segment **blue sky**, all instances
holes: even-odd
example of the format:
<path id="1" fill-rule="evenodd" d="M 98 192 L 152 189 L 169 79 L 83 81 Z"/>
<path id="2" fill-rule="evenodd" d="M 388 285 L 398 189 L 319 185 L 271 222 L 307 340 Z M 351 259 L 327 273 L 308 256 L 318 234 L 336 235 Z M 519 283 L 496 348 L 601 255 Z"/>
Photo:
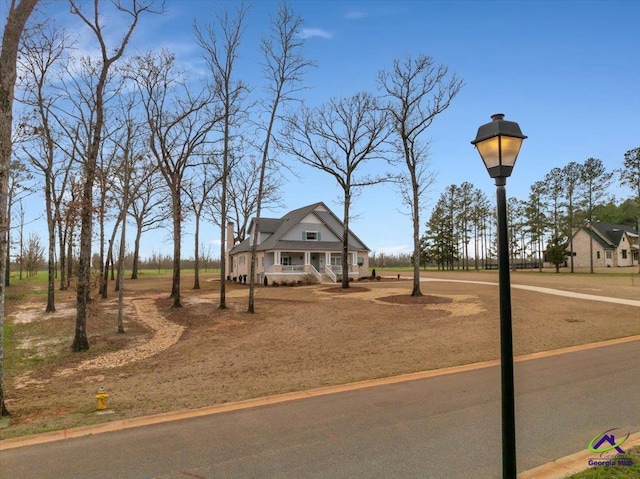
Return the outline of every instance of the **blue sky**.
<path id="1" fill-rule="evenodd" d="M 471 142 L 479 126 L 489 121 L 492 113 L 504 113 L 506 119 L 518 122 L 527 138 L 524 143 L 514 171 L 507 185 L 507 195 L 525 199 L 532 183 L 541 179 L 551 168 L 593 157 L 601 159 L 610 171 L 621 166 L 625 152 L 640 145 L 640 1 L 334 1 L 294 0 L 289 3 L 304 20 L 305 54 L 318 65 L 305 76 L 309 87 L 302 95 L 309 106 L 318 106 L 333 97 L 345 97 L 360 91 L 376 91 L 376 73 L 390 68 L 394 59 L 425 54 L 446 66 L 464 80 L 465 86 L 446 111 L 438 117 L 424 136 L 431 141 L 431 170 L 437 175 L 420 222 L 425 223 L 437 198 L 446 186 L 469 181 L 494 199 L 494 186 Z M 213 22 L 214 9 L 228 2 L 201 0 L 166 0 L 166 15 L 144 17 L 133 37 L 129 54 L 165 46 L 176 54 L 178 61 L 195 75 L 199 71 L 200 53 L 193 40 L 192 24 L 195 17 L 201 24 Z M 365 189 L 352 207 L 352 229 L 373 251 L 394 253 L 412 251 L 411 224 L 397 192 L 388 184 Z M 299 180 L 284 172 L 282 187 L 287 208 L 264 214 L 277 217 L 292 209 L 322 200 L 340 215 L 340 192 L 331 176 L 287 160 L 301 175 Z M 277 13 L 277 1 L 255 0 L 250 11 L 238 65 L 241 77 L 257 89 L 262 85 L 258 65 L 258 40 L 267 30 L 269 16 Z M 168 231 L 143 236 L 143 257 L 153 250 L 171 252 Z M 52 5 L 62 22 L 70 23 L 66 1 Z M 218 245 L 219 233 L 213 227 L 205 227 L 203 241 Z M 192 255 L 192 240 L 187 234 L 182 245 L 185 257 Z M 611 192 L 622 198 L 629 192 L 613 187 Z"/>

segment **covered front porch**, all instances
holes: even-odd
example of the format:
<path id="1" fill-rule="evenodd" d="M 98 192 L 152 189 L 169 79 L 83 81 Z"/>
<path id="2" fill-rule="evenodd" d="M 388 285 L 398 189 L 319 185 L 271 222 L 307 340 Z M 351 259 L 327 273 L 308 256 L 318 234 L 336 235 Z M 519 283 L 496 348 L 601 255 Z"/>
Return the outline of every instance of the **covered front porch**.
<path id="1" fill-rule="evenodd" d="M 273 251 L 265 253 L 264 261 L 265 273 L 268 279 L 277 281 L 286 280 L 296 280 L 309 274 L 314 276 L 318 282 L 323 282 L 335 283 L 342 280 L 343 273 L 341 264 L 342 254 L 328 251 L 323 252 L 303 251 Z M 360 270 L 357 252 L 349 252 L 348 261 L 349 265 L 348 276 L 356 278 L 360 276 Z"/>

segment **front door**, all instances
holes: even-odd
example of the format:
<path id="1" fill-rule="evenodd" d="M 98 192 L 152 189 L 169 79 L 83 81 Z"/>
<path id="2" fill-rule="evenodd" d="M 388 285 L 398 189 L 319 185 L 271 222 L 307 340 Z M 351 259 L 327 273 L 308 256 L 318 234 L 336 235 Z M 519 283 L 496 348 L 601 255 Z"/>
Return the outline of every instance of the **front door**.
<path id="1" fill-rule="evenodd" d="M 321 271 L 320 266 L 320 254 L 318 253 L 311 253 L 311 261 L 310 259 L 311 264 L 316 270 L 320 272 Z"/>

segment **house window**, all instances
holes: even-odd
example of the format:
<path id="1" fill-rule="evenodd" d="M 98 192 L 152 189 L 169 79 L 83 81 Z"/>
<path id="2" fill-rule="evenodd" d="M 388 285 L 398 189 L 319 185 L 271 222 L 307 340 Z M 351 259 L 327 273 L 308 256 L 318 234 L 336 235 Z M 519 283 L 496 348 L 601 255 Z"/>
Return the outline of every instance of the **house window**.
<path id="1" fill-rule="evenodd" d="M 281 256 L 281 265 L 285 266 L 292 265 L 291 257 L 289 256 Z"/>
<path id="2" fill-rule="evenodd" d="M 625 249 L 626 250 L 621 250 L 622 259 L 627 259 L 627 250 Z"/>
<path id="3" fill-rule="evenodd" d="M 606 250 L 606 258 L 608 259 L 612 259 L 612 253 L 609 249 L 607 252 Z"/>
<path id="4" fill-rule="evenodd" d="M 305 231 L 305 240 L 308 241 L 318 241 L 319 239 L 319 232 L 315 231 Z"/>
<path id="5" fill-rule="evenodd" d="M 332 255 L 331 258 L 331 265 L 334 266 L 341 266 L 342 262 L 341 261 L 341 255 Z"/>
<path id="6" fill-rule="evenodd" d="M 246 264 L 246 260 L 245 256 L 240 256 L 239 259 L 239 265 L 243 265 Z"/>
<path id="7" fill-rule="evenodd" d="M 599 259 L 601 258 L 600 251 L 597 251 L 596 254 L 596 258 Z"/>

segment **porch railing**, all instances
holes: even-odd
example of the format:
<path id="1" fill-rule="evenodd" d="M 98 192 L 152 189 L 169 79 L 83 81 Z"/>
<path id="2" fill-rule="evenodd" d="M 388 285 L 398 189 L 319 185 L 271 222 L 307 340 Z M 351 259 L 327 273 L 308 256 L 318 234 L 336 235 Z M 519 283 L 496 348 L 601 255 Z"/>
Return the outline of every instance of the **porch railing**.
<path id="1" fill-rule="evenodd" d="M 332 282 L 337 282 L 337 277 L 333 270 L 333 267 L 330 265 L 326 265 L 325 268 L 325 274 L 331 278 Z"/>

